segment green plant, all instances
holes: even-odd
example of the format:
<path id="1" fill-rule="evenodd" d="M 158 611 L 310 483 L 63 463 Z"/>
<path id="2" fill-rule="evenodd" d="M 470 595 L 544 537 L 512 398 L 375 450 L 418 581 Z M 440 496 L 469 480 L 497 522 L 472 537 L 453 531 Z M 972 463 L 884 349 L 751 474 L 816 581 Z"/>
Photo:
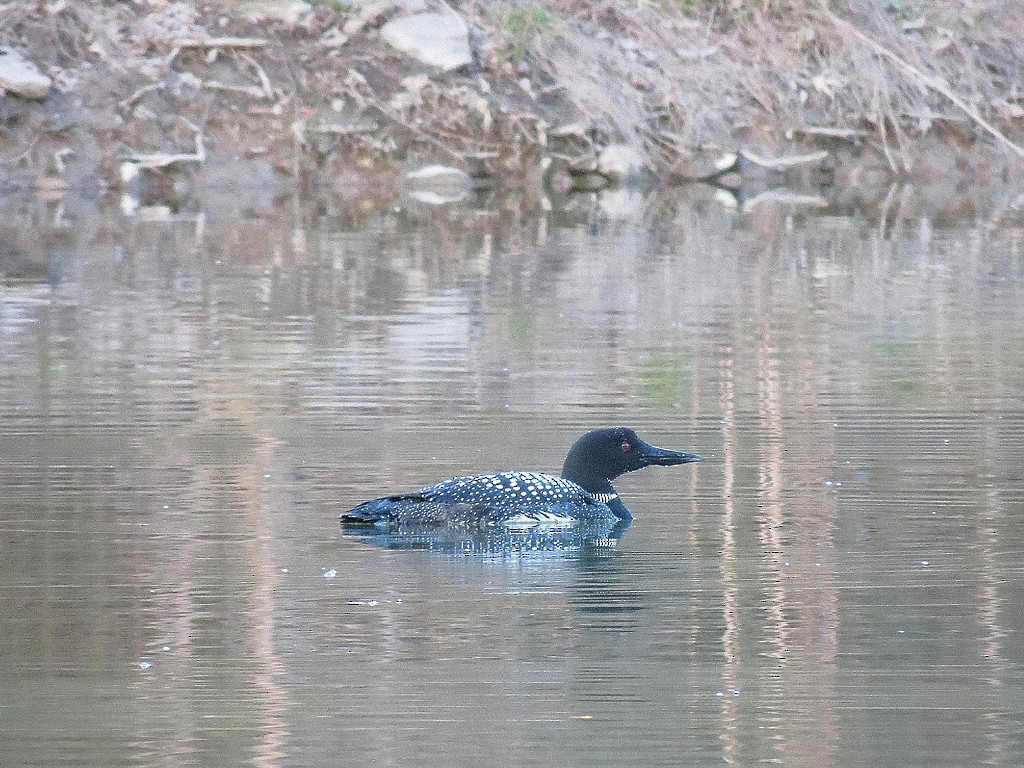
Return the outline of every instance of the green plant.
<path id="1" fill-rule="evenodd" d="M 525 58 L 532 40 L 544 29 L 554 25 L 555 17 L 547 9 L 537 6 L 532 6 L 527 8 L 517 8 L 512 10 L 505 19 L 504 26 L 505 35 L 509 42 L 512 57 L 517 63 Z"/>
<path id="2" fill-rule="evenodd" d="M 350 14 L 356 10 L 355 4 L 346 0 L 310 0 L 311 4 L 315 6 L 323 6 L 339 13 Z"/>

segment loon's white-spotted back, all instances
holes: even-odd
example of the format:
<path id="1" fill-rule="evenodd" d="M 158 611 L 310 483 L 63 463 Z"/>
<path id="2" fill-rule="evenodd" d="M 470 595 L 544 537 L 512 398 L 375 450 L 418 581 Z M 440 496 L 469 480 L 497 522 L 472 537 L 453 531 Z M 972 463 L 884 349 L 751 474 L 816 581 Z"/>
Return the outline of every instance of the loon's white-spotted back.
<path id="1" fill-rule="evenodd" d="M 562 477 L 540 472 L 511 471 L 498 473 L 457 477 L 420 489 L 414 493 L 428 495 L 434 498 L 446 498 L 469 502 L 498 503 L 516 503 L 536 501 L 577 501 L 587 493 L 581 486 Z"/>
<path id="2" fill-rule="evenodd" d="M 561 476 L 538 472 L 516 471 L 458 477 L 405 494 L 384 497 L 364 503 L 338 516 L 344 523 L 384 525 L 403 523 L 453 525 L 563 526 L 579 521 L 599 519 L 628 520 L 632 517 L 609 482 L 622 474 L 655 464 L 666 466 L 700 461 L 700 457 L 693 454 L 659 448 L 642 441 L 631 428 L 617 427 L 592 431 L 580 437 L 568 452 Z"/>

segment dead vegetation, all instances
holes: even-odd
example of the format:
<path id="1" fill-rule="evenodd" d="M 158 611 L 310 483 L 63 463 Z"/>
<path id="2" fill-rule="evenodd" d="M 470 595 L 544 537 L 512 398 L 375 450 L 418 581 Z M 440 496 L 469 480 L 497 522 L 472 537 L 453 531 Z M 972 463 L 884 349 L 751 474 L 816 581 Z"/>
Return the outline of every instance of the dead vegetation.
<path id="1" fill-rule="evenodd" d="M 701 146 L 778 145 L 782 137 L 811 137 L 875 141 L 895 174 L 911 168 L 917 138 L 935 132 L 956 133 L 965 141 L 982 134 L 1020 156 L 1019 138 L 1024 121 L 1024 47 L 1017 42 L 1024 31 L 1024 4 L 999 2 L 844 2 L 842 17 L 825 2 L 776 0 L 705 2 L 692 1 L 673 4 L 563 3 L 558 13 L 576 21 L 570 28 L 591 33 L 539 35 L 532 48 L 539 66 L 559 82 L 574 84 L 564 90 L 579 110 L 624 137 L 637 136 L 650 153 L 668 165 Z"/>
<path id="2" fill-rule="evenodd" d="M 0 2 L 0 43 L 20 47 L 55 80 L 54 94 L 41 104 L 0 98 L 0 163 L 9 179 L 18 174 L 118 180 L 121 162 L 156 171 L 180 161 L 200 163 L 217 156 L 265 157 L 281 175 L 295 178 L 336 177 L 352 165 L 367 171 L 425 161 L 448 163 L 477 175 L 515 176 L 527 165 L 582 174 L 600 172 L 600 152 L 611 145 L 630 146 L 645 169 L 667 177 L 703 178 L 690 167 L 701 151 L 732 152 L 764 168 L 785 168 L 838 144 L 874 149 L 896 177 L 913 173 L 922 138 L 939 138 L 961 149 L 978 143 L 1021 158 L 1024 130 L 1024 4 L 999 0 L 855 0 L 840 5 L 819 0 L 655 0 L 644 2 L 557 0 L 528 4 L 469 0 L 449 7 L 466 19 L 474 64 L 448 74 L 419 65 L 386 45 L 375 32 L 401 5 L 314 2 L 311 11 L 286 20 L 242 13 L 243 4 L 224 0 L 212 8 L 169 0 Z"/>

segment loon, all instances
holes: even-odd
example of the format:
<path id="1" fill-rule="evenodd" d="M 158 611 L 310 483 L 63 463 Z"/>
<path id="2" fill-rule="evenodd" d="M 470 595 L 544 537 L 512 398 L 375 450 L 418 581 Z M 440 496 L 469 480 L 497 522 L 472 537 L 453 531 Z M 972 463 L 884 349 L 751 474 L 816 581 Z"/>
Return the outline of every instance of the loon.
<path id="1" fill-rule="evenodd" d="M 565 526 L 588 520 L 629 521 L 632 517 L 610 482 L 622 474 L 652 465 L 669 466 L 700 461 L 701 457 L 694 454 L 660 448 L 643 441 L 631 428 L 615 427 L 588 432 L 578 439 L 567 454 L 561 476 L 537 472 L 515 471 L 457 477 L 409 493 L 385 497 L 366 502 L 338 516 L 344 524 L 403 525 L 502 525 L 513 528 L 542 525 Z"/>

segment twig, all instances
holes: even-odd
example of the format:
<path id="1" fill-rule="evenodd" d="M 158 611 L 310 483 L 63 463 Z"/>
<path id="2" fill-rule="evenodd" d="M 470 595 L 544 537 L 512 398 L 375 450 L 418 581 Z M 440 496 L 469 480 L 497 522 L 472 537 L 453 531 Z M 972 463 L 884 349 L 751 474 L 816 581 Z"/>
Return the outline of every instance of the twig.
<path id="1" fill-rule="evenodd" d="M 69 147 L 64 147 L 54 153 L 54 165 L 59 175 L 63 176 L 66 170 L 66 165 L 63 158 L 67 156 L 72 156 L 75 154 L 74 150 Z"/>
<path id="2" fill-rule="evenodd" d="M 677 133 L 665 130 L 655 131 L 649 128 L 645 127 L 640 130 L 652 143 L 665 150 L 669 150 L 677 156 L 684 154 L 686 143 L 684 137 Z"/>
<path id="3" fill-rule="evenodd" d="M 823 126 L 804 126 L 806 127 L 792 129 L 788 132 L 788 136 L 800 135 L 839 139 L 855 142 L 868 136 L 868 132 L 860 129 L 851 129 L 835 128 Z"/>
<path id="4" fill-rule="evenodd" d="M 886 128 L 886 115 L 879 115 L 878 126 L 879 133 L 882 143 L 882 147 L 891 171 L 895 174 L 899 174 L 902 168 L 897 164 L 895 156 L 889 144 L 888 135 Z M 903 164 L 903 168 L 906 169 L 906 164 Z"/>
<path id="5" fill-rule="evenodd" d="M 797 207 L 827 208 L 828 204 L 827 200 L 821 195 L 805 194 L 782 188 L 780 189 L 769 189 L 748 199 L 743 202 L 743 208 L 745 212 L 749 212 L 761 205 L 772 203 Z"/>
<path id="6" fill-rule="evenodd" d="M 177 57 L 183 49 L 196 48 L 207 50 L 215 60 L 218 50 L 222 48 L 237 49 L 245 48 L 252 49 L 260 48 L 270 44 L 268 40 L 260 38 L 224 37 L 202 39 L 186 38 L 175 40 L 171 51 L 163 62 L 164 66 L 169 66 Z"/>
<path id="7" fill-rule="evenodd" d="M 369 133 L 373 133 L 379 129 L 379 123 L 368 121 L 363 123 L 352 123 L 346 124 L 324 123 L 315 124 L 308 127 L 308 132 L 318 134 L 327 135 L 346 136 Z"/>
<path id="8" fill-rule="evenodd" d="M 698 49 L 691 49 L 680 47 L 674 48 L 674 53 L 681 59 L 685 61 L 697 61 L 708 58 L 718 53 L 721 47 L 720 45 L 717 44 Z"/>
<path id="9" fill-rule="evenodd" d="M 180 162 L 193 162 L 204 163 L 206 158 L 202 134 L 197 132 L 195 139 L 196 148 L 195 153 L 135 153 L 124 156 L 123 160 L 134 163 L 140 168 L 148 168 L 152 169 L 161 168 Z"/>
<path id="10" fill-rule="evenodd" d="M 274 91 L 271 83 L 264 69 L 250 56 L 240 51 L 234 51 L 235 55 L 251 66 L 255 71 L 258 78 L 264 94 L 268 100 L 274 99 Z"/>
<path id="11" fill-rule="evenodd" d="M 1012 141 L 985 119 L 970 105 L 955 93 L 941 77 L 930 75 L 922 71 L 874 40 L 852 24 L 838 17 L 828 9 L 827 5 L 823 1 L 821 10 L 835 25 L 848 31 L 867 45 L 878 54 L 888 59 L 913 76 L 925 86 L 943 96 L 964 112 L 979 126 L 1020 157 L 1024 159 L 1024 149 Z"/>
<path id="12" fill-rule="evenodd" d="M 908 112 L 903 112 L 901 116 L 908 119 L 915 120 L 919 122 L 923 120 L 930 121 L 941 121 L 961 123 L 965 123 L 970 122 L 970 118 L 957 114 L 934 113 L 930 111 L 926 113 L 922 112 Z"/>
<path id="13" fill-rule="evenodd" d="M 20 162 L 26 158 L 31 154 L 42 139 L 42 134 L 40 133 L 33 137 L 25 149 L 17 154 L 10 157 L 0 159 L 0 162 L 6 165 L 14 165 Z"/>
<path id="14" fill-rule="evenodd" d="M 174 41 L 174 46 L 178 48 L 192 48 L 211 49 L 216 48 L 249 49 L 260 48 L 268 45 L 269 40 L 262 38 L 251 38 L 227 36 L 202 39 L 179 39 Z"/>
<path id="15" fill-rule="evenodd" d="M 459 131 L 454 128 L 446 128 L 442 126 L 431 126 L 432 133 L 439 139 L 452 139 L 468 143 L 471 139 L 464 130 Z M 486 147 L 489 146 L 494 147 L 499 146 L 493 142 L 472 139 L 474 146 Z M 458 157 L 464 160 L 468 158 L 468 154 L 459 150 Z"/>
<path id="16" fill-rule="evenodd" d="M 252 85 L 246 86 L 240 86 L 224 84 L 214 80 L 208 80 L 203 82 L 202 87 L 210 90 L 240 93 L 259 99 L 263 98 L 265 94 L 263 90 L 257 86 Z"/>
<path id="17" fill-rule="evenodd" d="M 162 80 L 154 83 L 141 87 L 128 97 L 120 101 L 117 105 L 123 110 L 129 108 L 143 96 L 153 91 L 162 89 L 166 86 Z"/>
<path id="18" fill-rule="evenodd" d="M 675 170 L 673 174 L 677 180 L 689 182 L 715 182 L 725 176 L 737 170 L 740 153 L 733 151 L 720 151 L 720 155 L 713 163 L 703 162 L 691 164 L 684 159 L 684 167 Z"/>
<path id="19" fill-rule="evenodd" d="M 882 241 L 886 240 L 889 227 L 889 217 L 896 199 L 899 186 L 895 181 L 890 186 L 885 198 L 880 208 L 879 225 L 879 236 Z"/>
<path id="20" fill-rule="evenodd" d="M 397 115 L 383 107 L 383 105 L 377 104 L 375 107 L 384 117 L 405 129 L 418 139 L 434 146 L 461 164 L 465 164 L 465 158 L 457 151 L 453 149 L 437 138 L 428 134 L 403 120 Z"/>
<path id="21" fill-rule="evenodd" d="M 818 163 L 827 158 L 829 153 L 823 150 L 808 154 L 769 159 L 761 157 L 748 150 L 744 149 L 739 152 L 745 159 L 758 166 L 770 169 L 783 169 L 801 165 Z"/>
<path id="22" fill-rule="evenodd" d="M 740 83 L 744 89 L 762 108 L 768 115 L 774 115 L 775 111 L 769 103 L 762 99 L 760 95 L 756 93 L 745 77 Z"/>

